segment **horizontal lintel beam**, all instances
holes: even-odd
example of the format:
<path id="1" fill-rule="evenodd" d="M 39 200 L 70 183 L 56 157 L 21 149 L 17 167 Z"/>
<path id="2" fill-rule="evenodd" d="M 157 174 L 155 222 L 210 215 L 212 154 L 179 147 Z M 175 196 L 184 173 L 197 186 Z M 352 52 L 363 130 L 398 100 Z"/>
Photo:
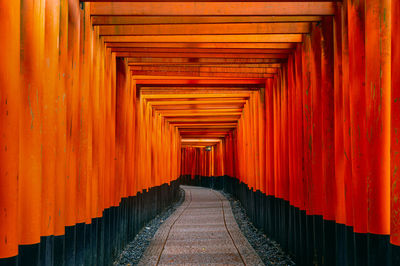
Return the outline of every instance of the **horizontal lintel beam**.
<path id="1" fill-rule="evenodd" d="M 234 54 L 274 54 L 272 53 L 288 54 L 294 51 L 291 49 L 242 49 L 238 48 L 234 49 L 214 48 L 154 48 L 144 47 L 146 48 L 140 47 L 108 47 L 111 48 L 111 52 L 122 52 L 145 53 L 211 53 Z"/>
<path id="2" fill-rule="evenodd" d="M 170 42 L 174 43 L 178 42 L 185 43 L 197 42 L 216 43 L 229 43 L 234 42 L 239 43 L 243 42 L 256 43 L 297 43 L 302 42 L 302 34 L 255 34 L 237 35 L 233 34 L 227 35 L 165 35 L 137 36 L 103 36 L 104 42 Z"/>
<path id="3" fill-rule="evenodd" d="M 189 24 L 157 25 L 115 25 L 99 26 L 99 35 L 104 36 L 137 36 L 160 35 L 211 35 L 215 34 L 219 35 L 224 34 L 283 34 L 306 33 L 310 33 L 310 24 L 307 22 L 298 22 L 284 23 L 278 22 L 276 23 L 237 23 L 233 25 L 229 24 Z"/>
<path id="4" fill-rule="evenodd" d="M 321 16 L 142 16 L 138 15 L 134 16 L 124 15 L 126 16 L 92 16 L 92 25 L 149 25 L 172 24 L 207 24 L 224 23 L 228 24 L 239 23 L 257 23 L 280 22 L 315 22 L 323 20 Z"/>
<path id="5" fill-rule="evenodd" d="M 216 72 L 174 72 L 168 71 L 170 72 L 162 71 L 131 71 L 132 75 L 142 75 L 151 77 L 152 76 L 166 76 L 193 77 L 208 77 L 215 78 L 213 77 L 224 78 L 273 78 L 275 74 L 267 73 L 238 73 Z"/>
<path id="6" fill-rule="evenodd" d="M 160 16 L 164 15 L 203 16 L 207 15 L 218 16 L 234 16 L 269 15 L 273 16 L 284 15 L 312 15 L 316 16 L 325 15 L 334 15 L 335 7 L 334 3 L 330 2 L 241 2 L 128 2 L 101 2 L 91 4 L 91 15 L 143 15 Z"/>
<path id="7" fill-rule="evenodd" d="M 137 79 L 136 82 L 137 85 L 164 85 L 229 85 L 233 84 L 236 85 L 261 85 L 259 84 L 265 85 L 266 80 L 264 79 L 211 79 L 207 80 L 199 79 L 196 80 L 192 79 Z"/>
<path id="8" fill-rule="evenodd" d="M 256 49 L 294 49 L 297 43 L 273 43 L 269 42 L 265 43 L 252 43 L 248 42 L 238 43 L 232 43 L 200 42 L 190 42 L 192 43 L 184 42 L 122 42 L 116 42 L 115 40 L 112 42 L 106 42 L 106 46 L 110 48 L 115 47 L 119 47 L 128 48 L 126 47 L 135 48 L 196 48 L 219 49 Z"/>

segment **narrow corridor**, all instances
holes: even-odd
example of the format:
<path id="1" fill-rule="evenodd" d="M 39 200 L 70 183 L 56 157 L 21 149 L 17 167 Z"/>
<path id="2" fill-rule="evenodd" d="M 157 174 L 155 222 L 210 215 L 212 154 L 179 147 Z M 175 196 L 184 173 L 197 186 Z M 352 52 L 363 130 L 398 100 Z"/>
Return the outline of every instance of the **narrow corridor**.
<path id="1" fill-rule="evenodd" d="M 154 0 L 0 0 L 0 265 L 109 265 L 146 224 L 178 198 L 180 185 L 199 186 L 224 190 L 240 201 L 254 225 L 280 244 L 298 265 L 400 265 L 400 0 L 256 0 L 252 1 L 224 0 Z M 179 237 L 174 232 L 194 221 L 183 215 L 173 228 L 159 262 L 180 251 L 169 246 Z M 203 204 L 212 204 L 216 221 L 222 222 L 221 209 L 215 201 L 217 194 L 192 188 L 193 195 Z M 196 216 L 204 210 L 193 203 L 186 211 L 206 226 L 208 220 Z M 224 256 L 227 261 L 236 261 L 242 252 Z M 185 251 L 202 260 L 206 258 L 194 249 Z M 214 236 L 230 235 L 220 225 Z M 234 250 L 231 244 L 225 250 L 213 250 L 225 255 Z M 198 195 L 199 190 L 205 192 L 210 198 Z"/>

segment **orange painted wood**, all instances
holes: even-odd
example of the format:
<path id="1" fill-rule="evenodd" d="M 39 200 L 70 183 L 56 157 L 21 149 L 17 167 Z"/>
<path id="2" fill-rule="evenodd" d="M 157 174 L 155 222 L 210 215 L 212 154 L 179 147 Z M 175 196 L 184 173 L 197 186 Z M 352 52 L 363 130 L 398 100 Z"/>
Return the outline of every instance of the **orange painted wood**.
<path id="1" fill-rule="evenodd" d="M 365 15 L 365 62 L 366 66 L 365 77 L 365 88 L 368 92 L 365 93 L 366 101 L 366 130 L 368 170 L 367 180 L 368 198 L 368 232 L 376 234 L 390 234 L 390 126 L 391 120 L 390 116 L 391 82 L 391 33 L 390 28 L 391 16 L 390 9 L 391 1 L 384 1 L 368 0 L 364 3 L 366 8 Z"/>
<path id="2" fill-rule="evenodd" d="M 311 107 L 311 75 L 310 70 L 311 44 L 311 40 L 310 36 L 306 36 L 303 44 L 302 45 L 302 56 L 301 60 L 302 64 L 302 82 L 303 118 L 303 150 L 304 172 L 303 170 L 304 181 L 303 185 L 304 189 L 304 197 L 303 195 L 305 209 L 307 214 L 313 214 L 311 208 L 310 197 L 310 188 L 312 184 L 312 127 L 311 116 L 312 112 Z"/>
<path id="3" fill-rule="evenodd" d="M 267 5 L 261 2 L 237 2 L 229 3 L 207 2 L 184 2 L 180 3 L 170 2 L 148 2 L 144 3 L 136 2 L 129 3 L 118 2 L 114 3 L 93 3 L 91 10 L 91 15 L 153 15 L 191 15 L 189 16 L 198 15 L 238 15 L 242 16 L 263 15 L 334 15 L 334 4 L 329 2 L 317 2 L 311 3 L 303 2 L 284 2 L 280 3 L 272 2 Z"/>
<path id="4" fill-rule="evenodd" d="M 274 74 L 270 74 L 248 73 L 236 73 L 214 72 L 183 72 L 161 71 L 148 71 L 138 70 L 135 70 L 131 71 L 132 75 L 137 76 L 164 76 L 185 77 L 189 78 L 194 77 L 205 77 L 226 78 L 271 78 L 275 75 Z"/>
<path id="5" fill-rule="evenodd" d="M 74 226 L 77 220 L 77 210 L 80 206 L 80 202 L 77 201 L 77 171 L 79 144 L 79 83 L 73 81 L 79 79 L 79 63 L 80 29 L 80 17 L 78 4 L 72 0 L 68 0 L 68 52 L 67 73 L 70 73 L 71 78 L 67 80 L 66 90 L 67 108 L 67 132 L 71 132 L 67 136 L 67 168 L 66 191 L 66 195 L 68 195 L 68 203 L 70 208 L 66 209 L 65 224 L 68 226 Z"/>
<path id="6" fill-rule="evenodd" d="M 312 175 L 311 184 L 309 191 L 311 198 L 311 205 L 312 203 L 311 211 L 313 215 L 323 215 L 323 188 L 324 186 L 322 178 L 323 171 L 322 166 L 322 120 L 321 87 L 322 89 L 321 76 L 321 28 L 315 24 L 313 24 L 311 38 L 311 55 L 310 66 L 311 100 L 311 120 L 312 126 L 311 131 L 311 135 L 312 167 Z"/>
<path id="7" fill-rule="evenodd" d="M 41 146 L 42 142 L 41 129 L 42 124 L 41 120 L 42 114 L 42 95 L 44 76 L 43 68 L 44 60 L 44 36 L 45 30 L 44 26 L 45 10 L 44 0 L 40 0 L 36 5 L 31 1 L 23 1 L 21 4 L 21 14 L 24 18 L 21 24 L 21 51 L 23 51 L 23 56 L 21 56 L 21 76 L 22 80 L 21 85 L 20 124 L 19 136 L 20 141 L 19 158 L 18 197 L 18 212 L 19 244 L 35 244 L 40 242 L 41 226 L 41 191 L 42 173 Z"/>
<path id="8" fill-rule="evenodd" d="M 325 199 L 323 203 L 323 218 L 330 221 L 335 221 L 335 210 L 331 207 L 336 205 L 336 192 L 335 167 L 335 125 L 334 102 L 335 95 L 334 86 L 334 36 L 334 25 L 333 18 L 327 17 L 321 21 L 321 101 L 320 103 L 322 111 L 322 166 L 323 190 Z"/>
<path id="9" fill-rule="evenodd" d="M 258 43 L 294 43 L 302 41 L 301 34 L 248 34 L 242 35 L 236 34 L 226 35 L 228 34 L 220 35 L 211 35 L 176 35 L 146 36 L 103 36 L 105 42 L 145 42 L 143 43 L 151 42 L 161 42 L 174 43 L 178 42 L 189 43 L 196 43 L 200 42 L 213 43 L 235 43 L 239 42 Z"/>
<path id="10" fill-rule="evenodd" d="M 186 72 L 190 71 L 195 72 L 205 72 L 230 73 L 234 73 L 238 74 L 243 73 L 260 73 L 277 74 L 277 67 L 270 67 L 266 65 L 265 67 L 239 67 L 239 64 L 238 67 L 234 67 L 226 66 L 227 67 L 219 66 L 131 66 L 130 69 L 134 71 L 167 71 Z"/>
<path id="11" fill-rule="evenodd" d="M 316 16 L 246 16 L 171 16 L 165 15 L 167 16 L 92 16 L 92 21 L 93 25 L 140 25 L 144 24 L 147 25 L 170 24 L 203 24 L 226 23 L 253 23 L 276 22 L 297 22 L 320 21 L 322 17 Z"/>
<path id="12" fill-rule="evenodd" d="M 156 35 L 160 36 L 165 35 L 201 35 L 224 34 L 265 34 L 298 33 L 308 33 L 310 29 L 309 23 L 305 22 L 298 22 L 286 23 L 277 22 L 273 23 L 237 23 L 233 26 L 229 24 L 186 24 L 164 25 L 116 25 L 100 26 L 100 35 L 105 36 L 139 36 Z"/>
<path id="13" fill-rule="evenodd" d="M 129 65 L 168 65 L 200 65 L 221 64 L 219 65 L 243 64 L 245 65 L 250 64 L 263 65 L 273 63 L 281 63 L 285 59 L 268 59 L 270 58 L 262 59 L 235 58 L 198 58 L 194 59 L 186 58 L 149 58 L 128 58 Z"/>
<path id="14" fill-rule="evenodd" d="M 290 43 L 257 43 L 253 42 L 233 43 L 223 43 L 201 42 L 184 43 L 180 42 L 179 43 L 169 42 L 167 43 L 163 42 L 106 42 L 106 47 L 115 47 L 146 48 L 190 48 L 213 49 L 267 49 L 293 49 L 296 44 Z"/>
<path id="15" fill-rule="evenodd" d="M 303 64 L 302 51 L 302 47 L 299 45 L 296 50 L 295 55 L 295 70 L 296 91 L 295 116 L 296 144 L 295 150 L 296 162 L 296 176 L 300 178 L 295 182 L 297 189 L 297 194 L 296 201 L 297 205 L 301 210 L 305 210 L 305 199 L 306 183 L 304 178 L 302 178 L 304 173 L 304 166 L 305 164 L 303 160 L 304 145 L 303 130 L 304 126 L 303 113 L 303 81 L 302 70 Z"/>
<path id="16" fill-rule="evenodd" d="M 0 22 L 2 26 L 0 32 L 2 39 L 0 43 L 0 124 L 1 131 L 0 140 L 0 225 L 0 239 L 8 241 L 0 241 L 0 258 L 6 258 L 16 256 L 18 252 L 18 246 L 19 238 L 18 233 L 19 229 L 18 216 L 18 184 L 19 150 L 19 120 L 20 96 L 20 1 L 2 1 L 0 4 Z"/>
<path id="17" fill-rule="evenodd" d="M 348 3 L 348 27 L 349 49 L 349 69 L 350 73 L 354 73 L 350 78 L 350 112 L 352 159 L 352 181 L 353 195 L 354 231 L 358 233 L 367 233 L 368 229 L 368 210 L 367 181 L 368 171 L 366 166 L 367 158 L 367 130 L 365 121 L 367 120 L 366 113 L 366 94 L 367 92 L 365 82 L 365 14 L 365 1 Z"/>
<path id="18" fill-rule="evenodd" d="M 44 68 L 48 76 L 44 81 L 42 92 L 42 123 L 41 127 L 42 137 L 41 155 L 42 159 L 41 206 L 41 236 L 47 236 L 54 235 L 54 230 L 56 217 L 55 204 L 56 195 L 55 186 L 56 163 L 54 159 L 57 153 L 56 149 L 57 137 L 57 92 L 58 52 L 57 46 L 58 42 L 60 5 L 59 1 L 45 0 L 45 30 L 44 34 L 45 38 L 44 47 Z"/>
<path id="19" fill-rule="evenodd" d="M 112 48 L 111 51 L 116 52 L 121 52 L 144 53 L 202 53 L 211 53 L 232 54 L 236 53 L 243 54 L 247 53 L 251 54 L 255 54 L 259 53 L 261 54 L 282 53 L 290 53 L 291 49 L 267 49 L 260 48 L 262 49 L 253 48 L 255 49 L 245 48 L 214 48 L 181 48 L 165 47 L 167 48 L 159 47 L 133 47 L 125 46 L 121 45 L 121 47 L 113 47 L 113 45 L 109 45 L 108 47 Z"/>
<path id="20" fill-rule="evenodd" d="M 143 58 L 141 57 L 148 58 L 189 58 L 192 60 L 196 60 L 196 58 L 243 58 L 247 59 L 266 58 L 276 58 L 281 59 L 288 58 L 286 54 L 273 53 L 269 54 L 249 53 L 239 54 L 241 53 L 233 53 L 235 54 L 229 53 L 172 53 L 168 52 L 164 53 L 147 53 L 129 52 L 119 51 L 114 53 L 117 57 L 138 58 Z"/>
<path id="21" fill-rule="evenodd" d="M 346 134 L 344 130 L 344 124 L 346 119 L 345 114 L 344 96 L 343 75 L 344 77 L 343 68 L 343 62 L 344 56 L 342 52 L 343 48 L 342 42 L 343 40 L 342 32 L 343 18 L 344 17 L 342 4 L 337 8 L 337 12 L 334 18 L 333 25 L 333 36 L 334 62 L 334 72 L 333 76 L 334 80 L 334 147 L 335 158 L 334 161 L 335 179 L 334 177 L 336 191 L 335 212 L 335 220 L 341 224 L 346 224 L 346 202 L 345 195 L 346 197 L 345 188 L 345 159 L 346 161 L 344 140 Z"/>
<path id="22" fill-rule="evenodd" d="M 55 220 L 54 235 L 59 236 L 65 234 L 65 204 L 66 200 L 65 191 L 66 178 L 67 176 L 66 171 L 67 165 L 66 161 L 67 139 L 65 132 L 67 132 L 67 113 L 66 115 L 67 105 L 66 94 L 68 58 L 68 52 L 67 48 L 68 44 L 68 0 L 60 0 L 59 34 L 58 69 L 58 76 L 60 77 L 58 81 L 56 90 L 57 96 L 56 106 L 57 110 L 57 138 L 56 145 L 55 188 L 56 193 L 55 196 L 55 214 L 56 212 Z"/>
<path id="23" fill-rule="evenodd" d="M 391 40 L 392 38 L 391 47 L 391 57 L 392 61 L 391 72 L 391 115 L 391 164 L 390 168 L 391 184 L 391 239 L 391 243 L 400 246 L 400 214 L 398 211 L 400 207 L 399 197 L 400 193 L 400 187 L 397 185 L 400 179 L 399 171 L 400 165 L 400 143 L 399 139 L 400 117 L 400 70 L 399 66 L 400 54 L 400 48 L 398 44 L 400 37 L 400 24 L 398 18 L 400 14 L 400 3 L 397 1 L 391 1 Z"/>
<path id="24" fill-rule="evenodd" d="M 239 79 L 231 80 L 227 79 L 223 80 L 219 79 L 199 80 L 183 79 L 175 79 L 177 80 L 169 79 L 153 79 L 149 78 L 147 79 L 140 79 L 136 80 L 136 84 L 141 85 L 210 85 L 214 84 L 219 85 L 226 85 L 230 84 L 239 85 L 259 85 L 264 83 L 264 79 Z"/>
<path id="25" fill-rule="evenodd" d="M 343 121 L 344 123 L 343 127 L 344 133 L 344 153 L 345 157 L 344 164 L 344 180 L 345 184 L 346 218 L 346 225 L 353 226 L 353 207 L 352 202 L 353 195 L 352 182 L 352 156 L 351 135 L 351 128 L 350 105 L 350 76 L 349 69 L 350 65 L 349 60 L 348 17 L 348 9 L 347 2 L 345 1 L 342 8 L 342 50 L 343 82 L 343 93 L 344 117 Z"/>

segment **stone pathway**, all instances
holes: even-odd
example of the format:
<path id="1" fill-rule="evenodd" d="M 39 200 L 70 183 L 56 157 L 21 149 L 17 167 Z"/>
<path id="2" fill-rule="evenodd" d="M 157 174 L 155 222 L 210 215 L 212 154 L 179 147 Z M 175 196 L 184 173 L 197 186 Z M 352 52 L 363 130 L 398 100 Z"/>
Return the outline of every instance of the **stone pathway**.
<path id="1" fill-rule="evenodd" d="M 206 188 L 185 186 L 181 186 L 185 191 L 185 202 L 161 225 L 139 263 L 139 265 L 264 265 L 259 257 L 243 235 L 240 230 L 233 216 L 229 201 L 219 192 Z"/>

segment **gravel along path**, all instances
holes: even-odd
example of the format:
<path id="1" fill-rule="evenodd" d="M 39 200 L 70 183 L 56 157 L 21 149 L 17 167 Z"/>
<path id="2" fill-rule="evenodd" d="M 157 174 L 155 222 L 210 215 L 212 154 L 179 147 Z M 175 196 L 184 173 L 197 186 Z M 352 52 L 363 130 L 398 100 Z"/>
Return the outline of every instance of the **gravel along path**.
<path id="1" fill-rule="evenodd" d="M 265 265 L 295 265 L 291 257 L 284 252 L 278 243 L 270 239 L 261 231 L 255 228 L 247 216 L 245 211 L 238 200 L 236 199 L 230 194 L 218 191 L 226 197 L 230 204 L 234 218 L 241 231 L 260 258 Z M 138 264 L 160 226 L 181 206 L 185 198 L 185 193 L 182 188 L 180 191 L 180 197 L 178 201 L 148 223 L 138 234 L 132 242 L 128 244 L 113 265 L 118 266 L 122 265 L 131 266 Z"/>
<path id="2" fill-rule="evenodd" d="M 250 220 L 240 202 L 230 194 L 220 191 L 229 201 L 236 221 L 240 229 L 251 245 L 257 253 L 265 265 L 295 265 L 295 264 L 289 255 L 285 253 L 277 242 L 268 238 L 263 232 L 254 227 L 254 226 Z"/>
<path id="3" fill-rule="evenodd" d="M 246 239 L 240 230 L 233 216 L 229 202 L 220 192 L 208 188 L 188 186 L 181 186 L 185 191 L 185 201 L 160 227 L 138 265 L 233 265 L 264 265 L 263 263 Z"/>
<path id="4" fill-rule="evenodd" d="M 178 201 L 168 208 L 145 225 L 143 229 L 137 234 L 133 241 L 128 244 L 117 259 L 113 264 L 115 266 L 123 266 L 121 265 L 130 266 L 137 265 L 145 251 L 149 245 L 153 237 L 161 225 L 170 215 L 174 213 L 176 209 L 180 207 L 185 198 L 185 193 L 183 189 L 180 189 L 180 196 Z"/>

